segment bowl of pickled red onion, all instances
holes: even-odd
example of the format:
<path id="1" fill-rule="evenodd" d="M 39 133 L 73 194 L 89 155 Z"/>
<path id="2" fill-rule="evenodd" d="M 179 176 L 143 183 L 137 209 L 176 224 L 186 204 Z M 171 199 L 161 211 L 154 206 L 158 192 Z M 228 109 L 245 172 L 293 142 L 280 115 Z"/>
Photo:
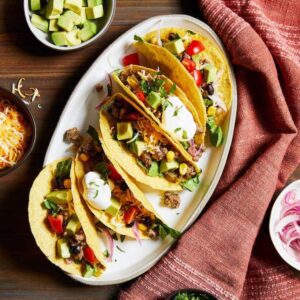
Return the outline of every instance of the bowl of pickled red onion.
<path id="1" fill-rule="evenodd" d="M 286 187 L 277 198 L 273 206 L 270 217 L 269 228 L 271 239 L 279 255 L 291 266 L 299 271 L 300 271 L 300 180 L 297 180 Z"/>

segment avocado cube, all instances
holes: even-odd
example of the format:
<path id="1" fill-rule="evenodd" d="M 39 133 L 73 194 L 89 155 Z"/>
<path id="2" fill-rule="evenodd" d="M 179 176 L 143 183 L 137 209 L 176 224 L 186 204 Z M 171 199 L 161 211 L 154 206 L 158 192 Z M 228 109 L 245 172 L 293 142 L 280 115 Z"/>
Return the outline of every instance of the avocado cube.
<path id="1" fill-rule="evenodd" d="M 179 168 L 179 163 L 175 160 L 168 162 L 167 160 L 163 160 L 160 165 L 160 172 L 163 173 L 169 171 L 174 170 Z"/>
<path id="2" fill-rule="evenodd" d="M 81 40 L 77 37 L 79 31 L 80 30 L 76 29 L 69 32 L 66 34 L 67 46 L 75 46 L 81 44 Z"/>
<path id="3" fill-rule="evenodd" d="M 68 244 L 66 239 L 62 238 L 63 239 L 58 239 L 56 244 L 57 254 L 60 258 L 70 258 L 71 256 L 70 250 L 69 249 Z"/>
<path id="4" fill-rule="evenodd" d="M 46 18 L 49 19 L 58 19 L 60 15 L 63 11 L 64 0 L 49 0 L 47 4 L 45 15 Z"/>
<path id="5" fill-rule="evenodd" d="M 51 201 L 56 204 L 66 204 L 66 203 L 71 201 L 72 199 L 72 195 L 71 190 L 56 190 L 51 192 L 46 195 L 46 199 L 47 199 Z"/>
<path id="6" fill-rule="evenodd" d="M 52 40 L 55 45 L 60 46 L 66 46 L 67 44 L 66 36 L 66 32 L 53 32 L 51 35 Z"/>
<path id="7" fill-rule="evenodd" d="M 133 142 L 130 145 L 130 150 L 139 157 L 146 149 L 147 148 L 145 143 L 141 141 L 137 141 L 137 140 Z"/>
<path id="8" fill-rule="evenodd" d="M 70 10 L 67 10 L 63 15 L 67 17 L 68 18 L 73 21 L 74 25 L 79 25 L 81 22 L 81 16 L 78 14 L 77 14 Z"/>
<path id="9" fill-rule="evenodd" d="M 75 214 L 73 215 L 72 215 L 68 223 L 67 222 L 66 231 L 69 233 L 74 235 L 81 227 L 81 226 L 80 222 L 78 218 Z"/>
<path id="10" fill-rule="evenodd" d="M 216 80 L 217 75 L 217 71 L 215 67 L 213 65 L 209 64 L 207 65 L 203 68 L 204 76 L 204 81 L 209 84 L 210 83 L 211 83 Z"/>
<path id="11" fill-rule="evenodd" d="M 104 4 L 103 3 L 103 1 L 101 0 L 87 0 L 88 6 L 88 7 L 92 7 L 96 6 Z"/>
<path id="12" fill-rule="evenodd" d="M 157 109 L 162 103 L 162 99 L 159 93 L 157 92 L 151 91 L 147 98 L 147 102 L 152 108 Z"/>
<path id="13" fill-rule="evenodd" d="M 80 19 L 81 17 L 80 25 L 83 25 L 86 21 L 87 19 L 86 18 L 85 7 L 83 7 L 81 8 Z"/>
<path id="14" fill-rule="evenodd" d="M 47 20 L 40 16 L 36 14 L 33 14 L 31 17 L 31 23 L 37 28 L 44 32 L 48 32 L 49 23 L 48 20 Z"/>
<path id="15" fill-rule="evenodd" d="M 121 203 L 116 199 L 115 198 L 111 198 L 111 205 L 104 211 L 109 214 L 113 217 L 116 216 L 119 211 L 121 207 Z"/>
<path id="16" fill-rule="evenodd" d="M 85 264 L 85 268 L 83 273 L 83 277 L 88 278 L 92 276 L 93 276 L 94 272 L 94 268 L 90 265 L 89 264 Z"/>
<path id="17" fill-rule="evenodd" d="M 157 177 L 159 174 L 159 165 L 157 161 L 153 161 L 148 171 L 147 175 L 151 177 Z"/>
<path id="18" fill-rule="evenodd" d="M 57 19 L 51 19 L 53 20 L 49 20 L 49 30 L 50 32 L 54 32 L 59 31 L 59 28 L 57 24 Z"/>
<path id="19" fill-rule="evenodd" d="M 61 15 L 58 20 L 57 23 L 58 26 L 63 29 L 69 32 L 73 29 L 74 24 L 73 21 L 70 17 L 63 15 Z"/>
<path id="20" fill-rule="evenodd" d="M 85 41 L 86 41 L 93 37 L 97 32 L 97 25 L 92 22 L 87 20 L 84 24 L 84 27 L 79 31 L 78 36 L 79 39 L 84 42 Z"/>
<path id="21" fill-rule="evenodd" d="M 103 17 L 104 15 L 103 5 L 97 5 L 99 6 L 90 7 L 86 7 L 85 10 L 87 19 L 95 19 Z"/>
<path id="22" fill-rule="evenodd" d="M 120 140 L 126 140 L 132 138 L 133 134 L 133 128 L 131 122 L 119 122 L 121 123 L 117 123 L 117 139 Z"/>
<path id="23" fill-rule="evenodd" d="M 74 12 L 78 14 L 80 14 L 82 4 L 82 0 L 65 0 L 64 7 L 65 9 L 69 9 Z"/>
<path id="24" fill-rule="evenodd" d="M 30 6 L 32 11 L 36 11 L 41 9 L 41 1 L 39 0 L 31 0 L 30 2 Z"/>
<path id="25" fill-rule="evenodd" d="M 176 55 L 180 54 L 181 53 L 185 50 L 183 42 L 181 39 L 177 39 L 169 42 L 165 44 L 164 45 L 165 48 L 172 53 Z"/>

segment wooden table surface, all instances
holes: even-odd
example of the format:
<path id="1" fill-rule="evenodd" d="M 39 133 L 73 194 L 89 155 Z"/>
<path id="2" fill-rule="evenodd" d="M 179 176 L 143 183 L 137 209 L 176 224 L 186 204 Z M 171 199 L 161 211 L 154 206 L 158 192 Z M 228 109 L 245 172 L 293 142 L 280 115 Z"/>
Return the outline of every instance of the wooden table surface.
<path id="1" fill-rule="evenodd" d="M 65 53 L 54 52 L 39 44 L 31 34 L 24 21 L 22 0 L 2 1 L 0 3 L 0 86 L 10 90 L 12 82 L 16 82 L 21 77 L 25 77 L 24 87 L 38 87 L 42 97 L 30 106 L 37 124 L 37 139 L 36 146 L 32 154 L 25 164 L 17 171 L 0 179 L 0 299 L 114 299 L 121 286 L 88 287 L 71 280 L 50 263 L 44 256 L 37 247 L 30 232 L 27 215 L 28 193 L 33 180 L 41 168 L 47 146 L 62 110 L 75 85 L 91 64 L 109 44 L 121 34 L 137 23 L 155 15 L 165 14 L 186 13 L 200 17 L 200 13 L 195 10 L 191 1 L 165 0 L 117 0 L 117 11 L 112 25 L 103 38 L 91 46 L 77 52 Z M 292 178 L 300 178 L 300 169 Z M 43 109 L 37 108 L 39 102 Z"/>

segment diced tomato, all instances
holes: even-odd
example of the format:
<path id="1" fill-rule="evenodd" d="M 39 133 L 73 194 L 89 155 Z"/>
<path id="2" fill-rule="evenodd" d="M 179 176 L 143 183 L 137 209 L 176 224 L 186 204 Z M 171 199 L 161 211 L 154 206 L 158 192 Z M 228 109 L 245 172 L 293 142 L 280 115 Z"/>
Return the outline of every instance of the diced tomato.
<path id="1" fill-rule="evenodd" d="M 120 175 L 112 164 L 109 164 L 107 167 L 109 173 L 108 176 L 111 180 L 116 181 L 122 180 L 122 179 L 121 175 Z"/>
<path id="2" fill-rule="evenodd" d="M 122 62 L 124 66 L 131 65 L 131 64 L 135 65 L 139 65 L 139 58 L 138 53 L 133 53 L 128 55 L 124 57 L 123 56 Z"/>
<path id="3" fill-rule="evenodd" d="M 57 233 L 58 234 L 63 234 L 63 215 L 58 215 L 56 216 L 49 214 L 47 217 L 49 223 L 53 232 Z"/>
<path id="4" fill-rule="evenodd" d="M 190 73 L 194 71 L 196 67 L 196 63 L 194 61 L 187 58 L 184 58 L 182 61 L 182 63 L 188 71 L 189 73 L 190 71 Z"/>
<path id="5" fill-rule="evenodd" d="M 196 82 L 197 86 L 200 86 L 202 83 L 203 77 L 201 72 L 199 71 L 201 70 L 194 70 L 192 74 Z"/>
<path id="6" fill-rule="evenodd" d="M 124 216 L 124 222 L 127 224 L 131 224 L 133 222 L 137 212 L 137 208 L 133 206 L 134 207 L 131 207 L 127 210 L 125 211 Z"/>
<path id="7" fill-rule="evenodd" d="M 92 249 L 88 246 L 83 249 L 84 257 L 91 265 L 92 263 L 92 265 L 97 263 L 98 261 L 98 260 L 95 255 Z"/>
<path id="8" fill-rule="evenodd" d="M 125 115 L 123 119 L 126 121 L 136 121 L 142 116 L 138 113 L 130 113 L 126 115 Z"/>
<path id="9" fill-rule="evenodd" d="M 188 47 L 186 51 L 188 55 L 190 55 L 191 56 L 196 54 L 204 50 L 205 50 L 205 48 L 203 44 L 199 41 L 197 40 L 193 40 Z"/>
<path id="10" fill-rule="evenodd" d="M 145 102 L 146 97 L 145 96 L 144 92 L 142 90 L 139 90 L 135 91 L 135 93 L 136 97 L 137 96 L 140 101 Z"/>

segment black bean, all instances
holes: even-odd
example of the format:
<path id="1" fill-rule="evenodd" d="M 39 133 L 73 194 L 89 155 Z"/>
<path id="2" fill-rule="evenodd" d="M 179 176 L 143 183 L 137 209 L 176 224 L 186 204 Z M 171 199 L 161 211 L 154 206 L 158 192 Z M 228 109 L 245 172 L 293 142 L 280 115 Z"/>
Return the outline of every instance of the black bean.
<path id="1" fill-rule="evenodd" d="M 70 249 L 71 253 L 75 254 L 73 255 L 79 254 L 81 250 L 81 246 L 77 245 L 73 246 L 71 246 Z"/>
<path id="2" fill-rule="evenodd" d="M 211 82 L 210 85 L 209 83 L 206 87 L 206 90 L 208 94 L 209 95 L 213 95 L 214 93 L 214 88 Z"/>

